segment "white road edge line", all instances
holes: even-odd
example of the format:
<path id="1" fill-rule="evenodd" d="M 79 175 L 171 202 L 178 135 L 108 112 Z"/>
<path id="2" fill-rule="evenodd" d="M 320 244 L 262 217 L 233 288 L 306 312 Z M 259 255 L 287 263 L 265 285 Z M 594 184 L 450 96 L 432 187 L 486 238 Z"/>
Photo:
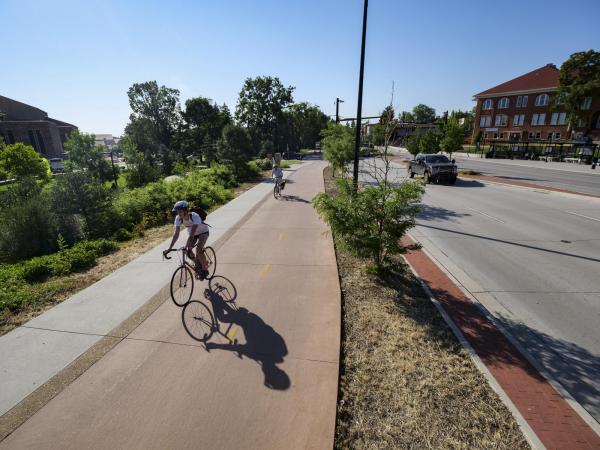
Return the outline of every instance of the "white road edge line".
<path id="1" fill-rule="evenodd" d="M 547 449 L 543 444 L 517 408 L 480 358 L 474 349 L 457 326 L 434 296 L 429 288 L 409 262 L 405 258 L 405 261 L 427 295 L 460 343 L 467 352 L 475 365 L 487 380 L 489 384 L 509 410 L 515 419 L 528 442 L 534 450 L 542 450 Z"/>
<path id="2" fill-rule="evenodd" d="M 467 207 L 467 209 L 468 209 L 491 219 L 500 223 L 506 223 L 506 222 L 500 219 L 483 212 L 473 208 Z"/>
<path id="3" fill-rule="evenodd" d="M 595 218 L 580 214 L 574 212 L 566 211 L 565 212 L 567 213 L 571 215 L 572 215 L 584 218 L 595 221 L 600 222 L 600 219 Z"/>
<path id="4" fill-rule="evenodd" d="M 502 325 L 498 321 L 495 317 L 485 306 L 469 289 L 465 287 L 465 281 L 460 280 L 423 246 L 422 250 L 456 285 L 504 335 L 517 349 L 527 360 L 567 402 L 592 429 L 596 433 L 600 436 L 600 424 L 565 388 L 562 384 L 553 377 L 520 343 L 517 339 L 512 336 L 508 330 Z M 475 285 L 479 285 L 466 274 L 464 272 L 461 276 L 467 278 L 469 283 Z M 410 233 L 406 233 L 416 242 L 422 242 L 414 238 Z M 453 265 L 455 264 L 448 258 Z"/>

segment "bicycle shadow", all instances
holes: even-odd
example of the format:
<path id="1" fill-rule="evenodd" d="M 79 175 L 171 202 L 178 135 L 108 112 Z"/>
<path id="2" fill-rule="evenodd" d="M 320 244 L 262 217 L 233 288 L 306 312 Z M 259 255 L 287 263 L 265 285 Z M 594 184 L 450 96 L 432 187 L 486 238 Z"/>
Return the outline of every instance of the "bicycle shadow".
<path id="1" fill-rule="evenodd" d="M 232 341 L 228 336 L 229 331 L 225 334 L 221 333 L 228 339 L 229 343 L 223 343 L 205 342 L 206 351 L 221 350 L 235 352 L 239 358 L 247 357 L 254 360 L 260 365 L 264 375 L 264 385 L 270 389 L 279 390 L 287 390 L 291 384 L 289 376 L 277 364 L 283 363 L 285 357 L 288 353 L 287 346 L 282 336 L 278 333 L 259 316 L 243 307 L 238 308 L 234 301 L 228 299 L 226 292 L 209 286 L 204 292 L 205 298 L 209 300 L 212 306 L 216 329 L 219 330 L 219 322 L 230 324 L 229 330 L 234 324 L 242 329 L 245 339 L 245 343 L 241 344 L 236 339 Z M 233 286 L 230 280 L 220 276 L 226 281 Z M 223 287 L 223 282 L 219 283 Z"/>

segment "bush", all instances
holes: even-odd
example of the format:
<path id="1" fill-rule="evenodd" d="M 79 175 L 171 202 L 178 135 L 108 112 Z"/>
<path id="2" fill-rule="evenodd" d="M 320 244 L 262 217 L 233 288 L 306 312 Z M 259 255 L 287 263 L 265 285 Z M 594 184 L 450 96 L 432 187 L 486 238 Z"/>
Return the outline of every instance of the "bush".
<path id="1" fill-rule="evenodd" d="M 339 195 L 335 196 L 324 193 L 318 194 L 312 202 L 321 217 L 328 223 L 339 242 L 352 253 L 358 256 L 371 258 L 377 268 L 381 268 L 389 255 L 405 253 L 406 249 L 400 242 L 401 237 L 411 228 L 415 226 L 415 217 L 420 212 L 419 202 L 424 192 L 423 184 L 416 182 L 404 182 L 398 188 L 390 185 L 368 186 L 356 191 L 351 181 L 346 179 L 338 180 Z"/>
<path id="2" fill-rule="evenodd" d="M 272 170 L 272 160 L 268 158 L 263 158 L 265 159 L 260 159 L 255 161 L 255 162 L 260 169 L 260 170 L 264 171 L 265 170 Z"/>

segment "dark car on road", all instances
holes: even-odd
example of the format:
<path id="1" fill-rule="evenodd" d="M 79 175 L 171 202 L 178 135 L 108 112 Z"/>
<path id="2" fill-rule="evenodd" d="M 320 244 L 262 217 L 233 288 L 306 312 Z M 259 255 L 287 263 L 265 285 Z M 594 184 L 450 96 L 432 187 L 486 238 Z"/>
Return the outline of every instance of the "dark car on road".
<path id="1" fill-rule="evenodd" d="M 433 154 L 418 154 L 415 159 L 409 162 L 408 171 L 411 178 L 412 178 L 416 175 L 422 175 L 426 183 L 435 182 L 433 183 L 446 182 L 452 184 L 456 183 L 458 170 L 454 160 L 450 161 L 445 155 Z"/>

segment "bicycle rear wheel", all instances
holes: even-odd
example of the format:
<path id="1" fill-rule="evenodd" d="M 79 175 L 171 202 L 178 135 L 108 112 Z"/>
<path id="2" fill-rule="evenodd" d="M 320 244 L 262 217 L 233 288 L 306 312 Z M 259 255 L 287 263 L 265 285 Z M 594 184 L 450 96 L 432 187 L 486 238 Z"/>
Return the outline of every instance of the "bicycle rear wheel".
<path id="1" fill-rule="evenodd" d="M 194 283 L 194 279 L 192 271 L 186 266 L 180 266 L 175 271 L 171 279 L 170 290 L 171 297 L 175 305 L 182 307 L 189 302 L 193 293 Z"/>
<path id="2" fill-rule="evenodd" d="M 281 196 L 281 192 L 279 183 L 276 183 L 274 189 L 274 197 L 275 199 L 279 199 Z"/>
<path id="3" fill-rule="evenodd" d="M 206 305 L 199 301 L 195 300 L 186 304 L 182 311 L 182 323 L 187 333 L 194 339 L 201 342 L 206 342 L 212 335 L 214 331 L 214 319 L 212 313 Z"/>
<path id="4" fill-rule="evenodd" d="M 208 246 L 209 247 L 205 247 L 203 251 L 207 261 L 207 266 L 208 274 L 206 279 L 210 280 L 214 277 L 216 270 L 217 263 L 216 254 L 212 247 Z"/>

